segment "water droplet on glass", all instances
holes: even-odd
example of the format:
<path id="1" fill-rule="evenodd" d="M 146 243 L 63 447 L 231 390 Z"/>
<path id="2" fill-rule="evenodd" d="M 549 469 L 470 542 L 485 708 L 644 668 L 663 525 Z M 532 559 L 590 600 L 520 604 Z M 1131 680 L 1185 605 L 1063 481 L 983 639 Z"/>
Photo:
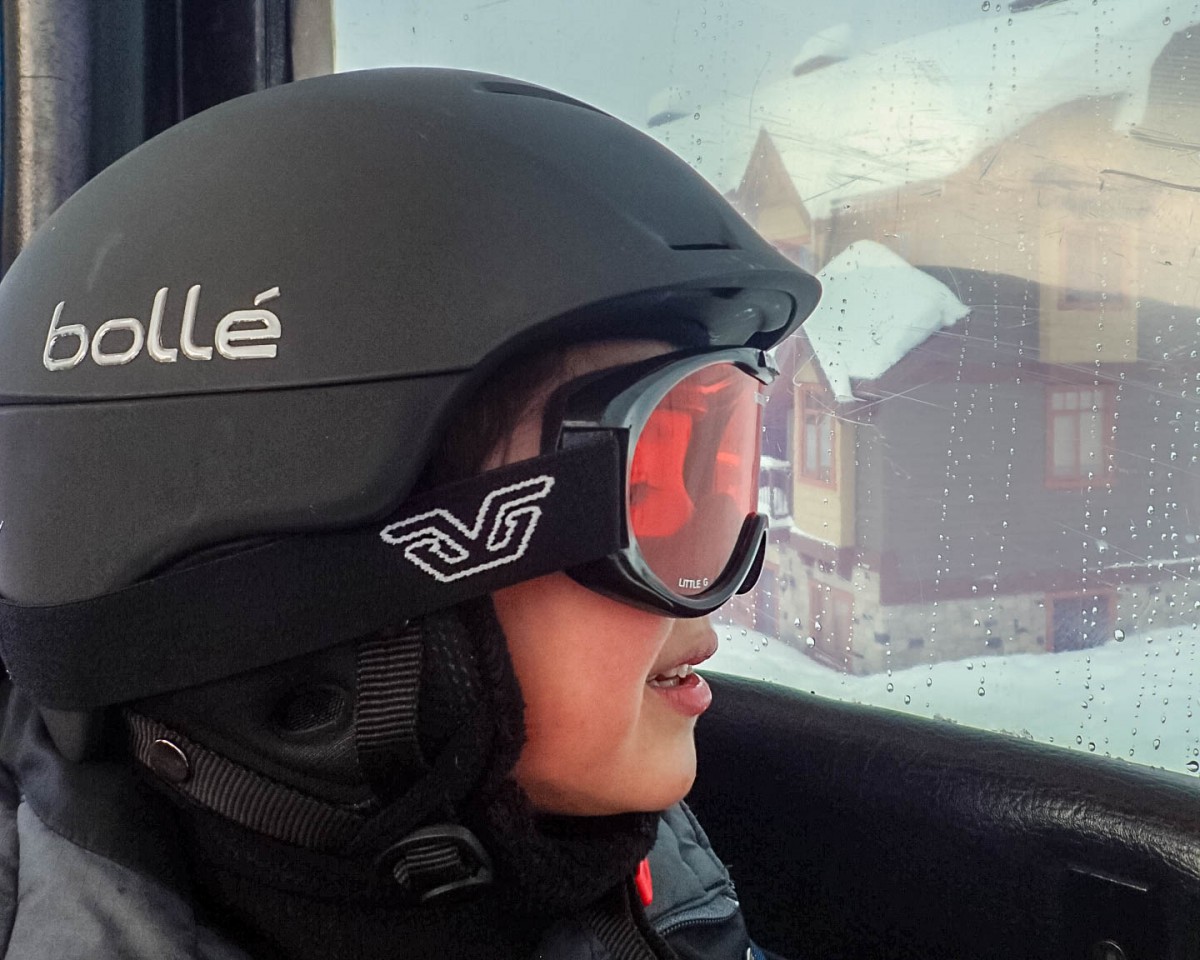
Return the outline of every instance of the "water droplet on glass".
<path id="1" fill-rule="evenodd" d="M 892 683 L 888 683 L 886 688 L 888 693 L 894 692 L 894 684 Z"/>
<path id="2" fill-rule="evenodd" d="M 1114 640 L 1117 642 L 1123 642 L 1126 635 L 1124 630 L 1119 628 L 1114 631 Z"/>
<path id="3" fill-rule="evenodd" d="M 808 636 L 805 640 L 806 646 L 810 647 L 814 647 L 816 642 L 814 637 Z"/>
<path id="4" fill-rule="evenodd" d="M 933 685 L 933 681 L 932 677 L 930 677 L 926 679 L 926 685 L 927 687 L 931 687 Z"/>
<path id="5" fill-rule="evenodd" d="M 986 12 L 991 9 L 991 4 L 990 0 L 983 0 L 981 7 L 982 11 Z"/>
<path id="6" fill-rule="evenodd" d="M 1089 742 L 1088 745 L 1088 750 L 1092 752 L 1094 752 L 1096 748 L 1096 746 L 1094 742 Z"/>
<path id="7" fill-rule="evenodd" d="M 904 698 L 904 702 L 907 706 L 907 704 L 911 704 L 911 696 L 909 695 L 905 695 Z"/>
<path id="8" fill-rule="evenodd" d="M 1193 760 L 1187 762 L 1186 766 L 1188 770 L 1193 773 L 1197 773 L 1200 772 L 1200 762 Z"/>
<path id="9" fill-rule="evenodd" d="M 1166 16 L 1163 20 L 1163 26 L 1168 26 L 1172 23 L 1170 16 Z"/>
<path id="10" fill-rule="evenodd" d="M 1158 750 L 1161 745 L 1161 740 L 1156 738 L 1152 743 L 1153 749 Z"/>
<path id="11" fill-rule="evenodd" d="M 982 686 L 977 689 L 977 695 L 981 697 L 985 696 L 985 690 Z"/>

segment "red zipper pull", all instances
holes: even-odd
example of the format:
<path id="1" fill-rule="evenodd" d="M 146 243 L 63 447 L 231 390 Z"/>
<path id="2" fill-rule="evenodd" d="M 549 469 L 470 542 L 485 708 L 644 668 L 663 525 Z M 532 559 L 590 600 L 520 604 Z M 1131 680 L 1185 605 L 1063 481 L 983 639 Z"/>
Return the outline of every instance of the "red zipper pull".
<path id="1" fill-rule="evenodd" d="M 635 878 L 635 884 L 643 906 L 649 906 L 653 900 L 653 885 L 650 867 L 648 859 L 643 859 L 638 866 Z"/>

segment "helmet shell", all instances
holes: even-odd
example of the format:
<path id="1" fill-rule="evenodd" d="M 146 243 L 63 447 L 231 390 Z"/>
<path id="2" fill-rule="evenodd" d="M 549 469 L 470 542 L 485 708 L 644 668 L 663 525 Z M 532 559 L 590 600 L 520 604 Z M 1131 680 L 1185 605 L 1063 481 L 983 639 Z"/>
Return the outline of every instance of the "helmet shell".
<path id="1" fill-rule="evenodd" d="M 380 516 L 405 498 L 449 417 L 480 380 L 519 352 L 545 344 L 618 336 L 656 337 L 683 344 L 772 346 L 810 311 L 820 293 L 817 282 L 767 245 L 700 176 L 664 147 L 604 113 L 543 88 L 484 74 L 438 69 L 394 69 L 345 74 L 300 82 L 231 101 L 172 127 L 99 174 L 49 218 L 0 285 L 0 596 L 25 604 L 83 599 L 128 584 L 200 548 L 242 538 L 338 528 Z"/>

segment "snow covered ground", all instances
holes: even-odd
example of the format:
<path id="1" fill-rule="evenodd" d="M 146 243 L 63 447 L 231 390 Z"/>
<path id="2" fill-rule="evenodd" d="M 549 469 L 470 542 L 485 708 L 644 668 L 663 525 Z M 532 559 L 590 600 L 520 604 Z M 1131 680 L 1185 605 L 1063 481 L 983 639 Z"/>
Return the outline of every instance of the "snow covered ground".
<path id="1" fill-rule="evenodd" d="M 937 663 L 875 675 L 848 676 L 821 665 L 801 651 L 805 639 L 797 638 L 794 646 L 738 626 L 716 622 L 721 648 L 707 666 L 716 671 L 769 681 L 836 699 L 885 707 L 922 716 L 933 717 L 1194 775 L 1200 770 L 1200 629 L 1172 628 L 1137 634 L 1086 651 L 989 657 Z"/>

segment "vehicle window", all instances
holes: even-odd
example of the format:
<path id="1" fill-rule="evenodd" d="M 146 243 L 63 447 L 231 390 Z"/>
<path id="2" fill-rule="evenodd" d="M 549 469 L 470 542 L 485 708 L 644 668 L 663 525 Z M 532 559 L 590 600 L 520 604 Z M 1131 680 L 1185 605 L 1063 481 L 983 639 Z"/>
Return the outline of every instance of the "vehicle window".
<path id="1" fill-rule="evenodd" d="M 1200 581 L 1200 3 L 1135 0 L 932 0 L 918 4 L 855 0 L 803 5 L 766 0 L 622 1 L 570 6 L 539 0 L 429 4 L 336 0 L 337 68 L 433 63 L 516 75 L 588 100 L 645 130 L 694 165 L 785 255 L 821 276 L 825 296 L 802 332 L 782 346 L 765 419 L 762 509 L 773 518 L 769 555 L 758 587 L 720 612 L 717 668 L 813 691 L 1193 774 L 1200 771 Z"/>

